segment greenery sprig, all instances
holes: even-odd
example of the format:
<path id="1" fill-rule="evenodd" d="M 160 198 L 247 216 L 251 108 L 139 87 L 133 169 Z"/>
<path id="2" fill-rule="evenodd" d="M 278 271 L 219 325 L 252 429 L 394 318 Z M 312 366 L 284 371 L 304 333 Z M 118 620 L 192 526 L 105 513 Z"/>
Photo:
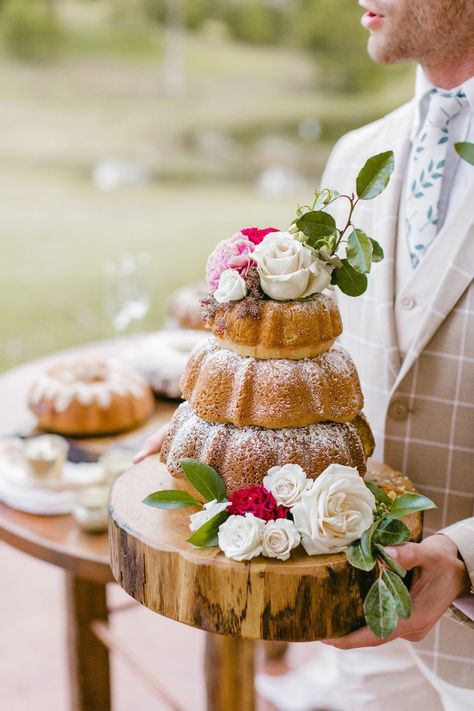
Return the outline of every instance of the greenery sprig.
<path id="1" fill-rule="evenodd" d="M 459 156 L 464 160 L 474 166 L 474 143 L 466 142 L 459 142 L 454 144 L 454 147 Z"/>
<path id="2" fill-rule="evenodd" d="M 224 481 L 214 468 L 198 460 L 190 458 L 185 458 L 180 460 L 184 475 L 188 482 L 202 495 L 206 502 L 215 500 L 219 503 L 226 500 L 226 487 Z M 146 497 L 143 502 L 149 506 L 162 509 L 177 509 L 192 506 L 203 508 L 203 503 L 186 492 L 178 490 L 162 490 L 153 493 Z M 187 542 L 200 547 L 211 547 L 217 545 L 217 536 L 220 525 L 225 522 L 229 515 L 226 511 L 222 511 L 205 523 L 191 535 Z"/>
<path id="3" fill-rule="evenodd" d="M 367 289 L 367 275 L 371 269 L 372 263 L 379 262 L 383 259 L 383 250 L 379 243 L 353 224 L 353 214 L 359 200 L 370 200 L 378 196 L 387 186 L 394 168 L 394 155 L 392 150 L 370 157 L 359 172 L 356 179 L 356 192 L 349 195 L 340 194 L 334 190 L 325 188 L 315 193 L 312 206 L 299 207 L 291 229 L 303 243 L 317 252 L 320 258 L 334 265 L 331 283 L 338 286 L 346 295 L 359 296 Z M 335 219 L 326 209 L 337 200 L 342 199 L 349 201 L 349 212 L 345 225 L 338 229 Z M 345 242 L 345 257 L 338 256 L 338 250 Z"/>
<path id="4" fill-rule="evenodd" d="M 411 613 L 411 599 L 408 589 L 403 581 L 407 573 L 386 551 L 384 547 L 398 545 L 410 540 L 410 531 L 401 518 L 410 514 L 437 507 L 428 497 L 412 493 L 406 493 L 393 498 L 375 484 L 366 481 L 366 486 L 372 491 L 377 503 L 374 524 L 364 532 L 363 536 L 348 547 L 346 554 L 349 563 L 357 568 L 368 572 L 378 567 L 378 577 L 371 587 L 365 599 L 363 608 L 367 626 L 380 638 L 385 638 L 394 631 L 400 618 L 407 619 Z"/>

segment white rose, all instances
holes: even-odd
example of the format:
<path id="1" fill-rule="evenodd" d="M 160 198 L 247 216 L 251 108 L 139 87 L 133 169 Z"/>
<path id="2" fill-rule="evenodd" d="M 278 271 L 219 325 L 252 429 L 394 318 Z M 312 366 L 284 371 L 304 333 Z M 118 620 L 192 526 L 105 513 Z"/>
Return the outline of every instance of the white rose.
<path id="1" fill-rule="evenodd" d="M 312 481 L 307 479 L 304 470 L 298 464 L 286 464 L 281 467 L 275 466 L 268 470 L 267 474 L 263 479 L 263 486 L 272 493 L 278 505 L 282 505 L 290 508 L 300 500 L 302 493 L 307 487 L 308 483 Z"/>
<path id="2" fill-rule="evenodd" d="M 301 499 L 291 510 L 296 528 L 301 533 L 303 547 L 309 555 L 341 552 L 353 541 L 360 538 L 365 530 L 370 527 L 374 520 L 375 498 L 355 469 L 337 464 L 331 464 L 314 482 L 312 486 L 302 494 Z"/>
<path id="3" fill-rule="evenodd" d="M 331 278 L 332 266 L 314 256 L 313 252 L 296 239 L 288 232 L 276 232 L 268 235 L 255 249 L 252 256 L 257 265 L 262 290 L 273 299 L 282 301 L 306 297 L 312 294 L 321 292 L 329 285 Z"/>
<path id="4" fill-rule="evenodd" d="M 262 553 L 262 545 L 263 531 L 265 527 L 265 521 L 256 517 L 250 513 L 246 513 L 245 516 L 237 515 L 232 515 L 219 527 L 218 536 L 218 542 L 219 546 L 224 553 L 226 557 L 239 561 L 248 560 Z"/>
<path id="5" fill-rule="evenodd" d="M 222 303 L 240 300 L 246 296 L 247 292 L 247 288 L 246 283 L 237 270 L 229 268 L 224 270 L 221 274 L 219 279 L 219 283 L 217 288 L 213 295 L 218 303 Z"/>
<path id="6" fill-rule="evenodd" d="M 219 513 L 225 510 L 232 503 L 228 501 L 218 503 L 216 499 L 208 502 L 204 505 L 203 509 L 191 515 L 190 520 L 189 527 L 191 531 L 195 531 Z"/>
<path id="7" fill-rule="evenodd" d="M 278 559 L 284 561 L 290 557 L 291 550 L 297 547 L 300 543 L 301 537 L 293 522 L 287 519 L 269 520 L 264 527 L 262 543 L 262 552 L 264 556 Z"/>

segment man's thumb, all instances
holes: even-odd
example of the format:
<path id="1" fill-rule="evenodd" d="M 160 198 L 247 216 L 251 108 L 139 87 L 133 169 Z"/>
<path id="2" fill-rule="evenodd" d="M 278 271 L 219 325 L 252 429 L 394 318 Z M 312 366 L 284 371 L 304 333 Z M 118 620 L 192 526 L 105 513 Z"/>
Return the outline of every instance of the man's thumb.
<path id="1" fill-rule="evenodd" d="M 420 548 L 420 544 L 409 542 L 396 546 L 392 546 L 385 549 L 388 555 L 406 570 L 410 570 L 415 567 L 420 566 L 422 562 L 422 557 Z"/>

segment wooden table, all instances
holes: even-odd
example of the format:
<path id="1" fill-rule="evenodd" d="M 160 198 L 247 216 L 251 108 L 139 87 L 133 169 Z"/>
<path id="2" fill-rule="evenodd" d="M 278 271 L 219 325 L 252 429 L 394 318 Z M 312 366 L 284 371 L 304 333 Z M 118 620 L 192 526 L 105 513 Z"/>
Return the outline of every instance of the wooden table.
<path id="1" fill-rule="evenodd" d="M 48 517 L 19 512 L 0 503 L 0 540 L 29 555 L 62 568 L 65 572 L 65 583 L 67 606 L 67 644 L 69 664 L 72 711 L 108 711 L 111 705 L 108 650 L 91 629 L 91 621 L 107 622 L 106 585 L 114 580 L 110 568 L 108 538 L 106 534 L 90 535 L 81 532 L 70 515 Z M 34 418 L 26 406 L 27 392 L 39 371 L 65 356 L 92 355 L 106 356 L 118 352 L 124 345 L 123 341 L 109 341 L 80 347 L 33 361 L 0 375 L 0 435 L 17 433 L 28 434 L 34 427 Z M 146 424 L 153 429 L 170 417 L 177 405 L 163 401 L 158 403 L 153 421 Z M 114 441 L 128 437 L 124 436 L 115 438 L 100 438 L 80 442 L 82 446 L 100 454 Z"/>
<path id="2" fill-rule="evenodd" d="M 172 619 L 208 631 L 205 662 L 208 700 L 208 711 L 251 711 L 255 708 L 254 691 L 253 640 L 287 641 L 308 641 L 340 636 L 364 624 L 362 602 L 377 572 L 366 573 L 350 566 L 344 553 L 309 557 L 299 548 L 286 563 L 261 557 L 243 563 L 227 559 L 217 548 L 197 548 L 186 542 L 189 535 L 187 508 L 171 511 L 149 508 L 142 503 L 145 496 L 159 489 L 181 488 L 178 480 L 172 478 L 157 457 L 151 457 L 121 476 L 115 483 L 111 494 L 109 527 L 112 569 L 117 581 L 132 597 L 150 609 Z M 398 493 L 413 490 L 410 480 L 385 465 L 369 461 L 367 479 Z M 413 514 L 405 519 L 415 541 L 421 537 L 421 514 Z"/>

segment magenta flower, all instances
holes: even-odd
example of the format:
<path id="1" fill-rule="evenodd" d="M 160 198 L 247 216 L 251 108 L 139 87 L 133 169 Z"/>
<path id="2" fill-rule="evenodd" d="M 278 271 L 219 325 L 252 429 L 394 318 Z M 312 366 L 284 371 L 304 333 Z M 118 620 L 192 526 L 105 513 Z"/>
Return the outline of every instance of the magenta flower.
<path id="1" fill-rule="evenodd" d="M 243 229 L 242 228 L 241 233 L 249 239 L 253 244 L 257 245 L 270 233 L 279 231 L 277 228 L 269 227 L 261 229 L 254 227 Z"/>

